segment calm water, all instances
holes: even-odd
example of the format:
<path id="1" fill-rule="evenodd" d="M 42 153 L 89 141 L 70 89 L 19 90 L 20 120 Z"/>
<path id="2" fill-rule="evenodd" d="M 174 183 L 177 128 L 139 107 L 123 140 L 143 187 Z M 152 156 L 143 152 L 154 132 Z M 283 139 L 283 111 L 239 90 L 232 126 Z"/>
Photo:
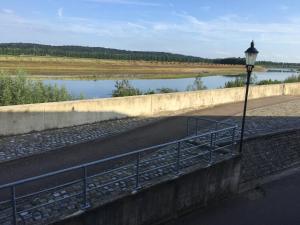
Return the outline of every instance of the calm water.
<path id="1" fill-rule="evenodd" d="M 90 98 L 96 98 L 111 97 L 112 91 L 114 90 L 115 80 L 99 80 L 95 81 L 91 80 L 44 80 L 43 82 L 46 84 L 56 84 L 60 86 L 65 86 L 69 90 L 71 94 L 77 96 L 83 93 L 85 97 Z M 180 91 L 185 91 L 188 86 L 193 84 L 196 78 L 181 78 L 179 79 L 152 79 L 134 80 L 130 80 L 130 82 L 134 87 L 138 88 L 143 91 L 152 90 L 163 88 L 169 88 L 176 89 Z M 213 89 L 223 87 L 225 83 L 236 78 L 236 76 L 224 76 L 221 75 L 217 76 L 202 77 L 201 79 L 206 87 L 209 89 Z M 277 80 L 281 81 L 290 76 L 296 73 L 265 72 L 258 72 L 254 74 L 256 75 L 258 81 L 268 79 Z"/>

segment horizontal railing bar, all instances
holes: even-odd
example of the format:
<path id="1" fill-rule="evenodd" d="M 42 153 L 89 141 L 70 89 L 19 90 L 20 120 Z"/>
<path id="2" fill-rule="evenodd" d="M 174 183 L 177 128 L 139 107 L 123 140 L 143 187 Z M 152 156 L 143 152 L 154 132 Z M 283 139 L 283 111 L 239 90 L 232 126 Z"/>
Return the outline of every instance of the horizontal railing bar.
<path id="1" fill-rule="evenodd" d="M 210 151 L 208 150 L 205 152 L 198 153 L 197 155 L 196 155 L 182 159 L 182 161 L 184 161 L 194 158 L 208 154 L 209 154 Z"/>
<path id="2" fill-rule="evenodd" d="M 134 166 L 132 167 L 136 166 L 132 164 L 134 163 L 130 163 L 130 164 L 127 164 L 121 167 L 116 168 L 111 170 L 98 173 L 92 175 L 87 177 L 88 178 L 93 178 L 98 176 L 105 175 L 109 173 L 117 171 L 123 169 L 127 167 L 130 168 L 128 167 Z M 128 165 L 132 165 L 130 166 Z"/>
<path id="3" fill-rule="evenodd" d="M 70 182 L 60 185 L 46 189 L 36 192 L 30 194 L 17 197 L 16 200 L 18 200 L 30 197 L 36 195 L 38 195 L 45 192 L 51 191 L 57 189 L 59 189 L 66 186 L 70 186 L 74 184 L 82 182 L 82 179 L 77 179 L 77 180 Z"/>
<path id="4" fill-rule="evenodd" d="M 171 156 L 177 153 L 175 152 L 171 153 L 168 153 L 161 156 L 159 156 L 152 158 L 148 160 L 142 161 L 140 161 L 140 167 L 144 166 L 143 165 L 143 164 L 157 160 L 163 157 L 169 157 L 167 156 L 173 157 Z M 174 151 L 176 150 L 175 148 Z"/>
<path id="5" fill-rule="evenodd" d="M 10 200 L 5 200 L 1 202 L 0 201 L 0 206 L 6 204 L 6 203 L 10 203 L 12 201 Z"/>
<path id="6" fill-rule="evenodd" d="M 148 160 L 141 161 L 140 164 L 149 162 L 154 161 L 162 157 L 165 157 L 175 155 L 177 154 L 177 148 L 173 148 L 175 149 L 172 149 L 172 153 L 168 153 L 161 156 L 158 156 Z M 204 146 L 208 145 L 210 143 L 205 143 L 201 145 L 195 145 L 191 147 L 185 147 L 187 148 L 182 147 L 181 149 L 181 153 L 182 153 L 189 150 L 198 148 Z"/>
<path id="7" fill-rule="evenodd" d="M 229 137 L 221 138 L 216 140 L 216 142 L 221 141 L 228 139 L 232 142 L 232 135 Z"/>
<path id="8" fill-rule="evenodd" d="M 162 168 L 168 167 L 168 166 L 176 164 L 178 162 L 174 162 L 161 166 L 148 170 L 147 170 L 140 172 L 140 175 L 144 174 L 148 172 L 154 171 Z"/>
<path id="9" fill-rule="evenodd" d="M 190 120 L 200 120 L 210 122 L 221 124 L 227 125 L 230 126 L 236 125 L 233 123 L 221 121 L 217 121 L 212 119 L 202 118 L 195 117 L 191 117 L 187 119 Z"/>
<path id="10" fill-rule="evenodd" d="M 13 217 L 13 214 L 9 215 L 6 215 L 2 217 L 0 217 L 0 220 L 2 220 L 6 219 L 10 217 Z"/>
<path id="11" fill-rule="evenodd" d="M 207 154 L 211 153 L 210 152 L 208 149 L 207 152 L 203 152 L 198 154 L 197 155 L 182 159 L 182 161 L 184 161 L 194 158 Z M 223 146 L 215 149 L 211 152 L 214 152 L 223 148 L 227 147 L 231 147 L 231 145 L 225 145 L 227 146 Z"/>
<path id="12" fill-rule="evenodd" d="M 206 143 L 201 145 L 197 145 L 190 147 L 181 149 L 181 152 L 187 151 L 193 149 L 197 149 L 197 148 L 206 146 L 210 143 Z"/>
<path id="13" fill-rule="evenodd" d="M 170 142 L 142 149 L 127 153 L 111 157 L 99 160 L 93 162 L 87 163 L 72 167 L 53 172 L 48 173 L 34 177 L 21 180 L 3 185 L 0 186 L 0 189 L 8 188 L 12 186 L 16 186 L 22 184 L 34 181 L 48 177 L 72 171 L 86 167 L 87 167 L 101 163 L 107 162 L 109 161 L 123 158 L 127 156 L 131 156 L 140 153 L 144 152 L 158 148 L 164 147 L 169 145 L 178 143 L 189 140 L 205 136 L 209 134 L 212 134 L 236 128 L 236 126 L 232 127 L 226 128 L 220 130 L 208 132 L 200 135 L 197 135 Z"/>
<path id="14" fill-rule="evenodd" d="M 78 192 L 80 193 L 73 194 L 69 196 L 61 198 L 57 200 L 55 200 L 51 202 L 49 202 L 42 204 L 26 209 L 22 210 L 17 212 L 17 214 L 22 214 L 20 213 L 31 211 L 35 209 L 36 209 L 49 205 L 51 205 L 66 199 L 75 197 L 76 196 L 81 195 L 84 193 L 82 192 Z"/>
<path id="15" fill-rule="evenodd" d="M 89 192 L 93 190 L 102 188 L 103 187 L 108 186 L 121 181 L 126 180 L 130 178 L 132 178 L 136 176 L 136 174 L 128 176 L 127 176 L 117 180 L 114 180 L 110 182 L 99 185 L 101 186 L 92 187 L 94 188 L 89 188 L 88 191 Z"/>
<path id="16" fill-rule="evenodd" d="M 216 151 L 224 148 L 231 147 L 231 144 L 230 144 L 216 148 L 215 149 L 214 151 Z M 233 151 L 231 149 L 228 151 Z"/>

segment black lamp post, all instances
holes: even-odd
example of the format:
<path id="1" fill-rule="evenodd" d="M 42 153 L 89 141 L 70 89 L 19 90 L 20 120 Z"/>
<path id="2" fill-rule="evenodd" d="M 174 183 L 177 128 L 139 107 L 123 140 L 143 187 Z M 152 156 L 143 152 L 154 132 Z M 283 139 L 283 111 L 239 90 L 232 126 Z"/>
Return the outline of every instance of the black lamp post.
<path id="1" fill-rule="evenodd" d="M 244 132 L 245 120 L 247 107 L 248 95 L 249 87 L 250 83 L 250 79 L 255 63 L 257 56 L 259 52 L 257 50 L 254 46 L 254 42 L 252 40 L 251 44 L 250 48 L 249 48 L 245 51 L 246 61 L 247 78 L 246 85 L 246 91 L 245 95 L 244 108 L 242 122 L 241 132 L 240 147 L 239 151 L 242 153 L 243 142 Z"/>

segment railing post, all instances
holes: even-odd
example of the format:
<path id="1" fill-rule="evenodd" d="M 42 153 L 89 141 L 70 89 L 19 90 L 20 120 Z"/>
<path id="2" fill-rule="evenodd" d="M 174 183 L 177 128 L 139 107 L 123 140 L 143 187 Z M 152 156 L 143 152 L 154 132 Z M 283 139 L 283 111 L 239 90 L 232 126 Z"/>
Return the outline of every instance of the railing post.
<path id="1" fill-rule="evenodd" d="M 189 124 L 190 118 L 187 118 L 187 128 L 186 126 L 187 130 L 187 136 L 189 136 Z"/>
<path id="2" fill-rule="evenodd" d="M 88 201 L 87 198 L 87 169 L 85 166 L 81 168 L 83 168 L 83 208 L 85 209 L 89 207 Z"/>
<path id="3" fill-rule="evenodd" d="M 213 164 L 212 163 L 212 157 L 213 151 L 215 147 L 215 141 L 217 141 L 213 139 L 216 137 L 216 133 L 215 132 L 211 132 L 210 139 L 210 145 L 209 160 L 209 165 Z"/>
<path id="4" fill-rule="evenodd" d="M 216 132 L 218 129 L 218 121 L 216 121 L 215 130 Z"/>
<path id="5" fill-rule="evenodd" d="M 216 122 L 215 131 L 215 145 L 217 141 L 217 132 L 219 127 L 218 124 L 219 124 L 217 120 Z M 221 126 L 221 128 L 222 128 L 222 127 Z"/>
<path id="6" fill-rule="evenodd" d="M 230 154 L 234 155 L 234 150 L 235 136 L 236 128 L 238 127 L 234 127 L 232 131 L 232 153 Z"/>
<path id="7" fill-rule="evenodd" d="M 140 171 L 139 172 L 140 167 L 139 169 L 140 163 L 140 153 L 139 151 L 137 155 L 136 166 L 136 189 L 139 189 L 140 185 L 139 179 L 139 175 Z"/>
<path id="8" fill-rule="evenodd" d="M 13 201 L 11 201 L 13 213 L 13 225 L 17 225 L 17 215 L 16 200 L 16 192 L 14 184 L 12 187 L 11 185 L 11 200 Z"/>
<path id="9" fill-rule="evenodd" d="M 178 142 L 177 151 L 177 156 L 176 160 L 177 158 L 176 165 L 176 173 L 179 174 L 180 170 L 180 157 L 181 153 L 180 155 L 181 147 L 181 142 Z"/>
<path id="10" fill-rule="evenodd" d="M 196 117 L 196 137 L 198 134 L 198 119 Z"/>

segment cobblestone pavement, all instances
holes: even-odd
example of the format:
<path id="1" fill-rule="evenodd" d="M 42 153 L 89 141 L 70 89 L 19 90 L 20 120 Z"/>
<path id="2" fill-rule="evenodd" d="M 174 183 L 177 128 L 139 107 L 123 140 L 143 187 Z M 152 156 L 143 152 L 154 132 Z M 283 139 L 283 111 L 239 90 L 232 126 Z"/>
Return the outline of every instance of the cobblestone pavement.
<path id="1" fill-rule="evenodd" d="M 149 124 L 160 119 L 157 117 L 155 118 L 130 118 L 107 121 L 84 125 L 66 128 L 37 132 L 21 135 L 4 137 L 0 138 L 0 163 L 3 162 L 35 154 L 57 149 L 68 145 L 72 145 L 110 136 L 131 130 L 132 129 Z"/>
<path id="2" fill-rule="evenodd" d="M 180 151 L 178 151 L 178 143 L 173 143 L 140 154 L 139 159 L 138 186 L 137 183 L 137 172 L 136 161 L 131 159 L 125 163 L 118 164 L 114 160 L 114 166 L 109 171 L 105 171 L 91 176 L 86 180 L 87 192 L 87 202 L 90 207 L 94 207 L 104 203 L 122 194 L 128 194 L 137 188 L 160 182 L 162 178 L 166 179 L 174 177 L 179 171 L 184 171 L 184 169 L 195 165 L 202 167 L 206 167 L 211 164 L 220 162 L 233 156 L 232 133 L 233 129 L 221 132 L 218 132 L 218 138 L 214 143 L 214 149 L 212 152 L 211 143 L 211 133 L 200 137 L 193 137 L 187 140 L 180 142 Z M 84 195 L 84 182 L 82 178 L 80 178 L 65 186 L 45 191 L 32 195 L 28 195 L 17 200 L 18 224 L 46 224 L 57 220 L 73 213 L 80 211 L 85 202 Z M 4 225 L 12 225 L 12 211 L 11 202 L 9 201 L 0 203 L 0 223 Z"/>
<path id="3" fill-rule="evenodd" d="M 247 116 L 245 126 L 245 136 L 249 137 L 287 130 L 296 129 L 300 129 L 300 100 L 296 100 L 288 102 L 269 106 L 268 106 L 255 109 L 247 111 Z M 238 114 L 224 121 L 237 124 L 240 126 L 241 122 L 241 118 L 242 114 Z"/>

